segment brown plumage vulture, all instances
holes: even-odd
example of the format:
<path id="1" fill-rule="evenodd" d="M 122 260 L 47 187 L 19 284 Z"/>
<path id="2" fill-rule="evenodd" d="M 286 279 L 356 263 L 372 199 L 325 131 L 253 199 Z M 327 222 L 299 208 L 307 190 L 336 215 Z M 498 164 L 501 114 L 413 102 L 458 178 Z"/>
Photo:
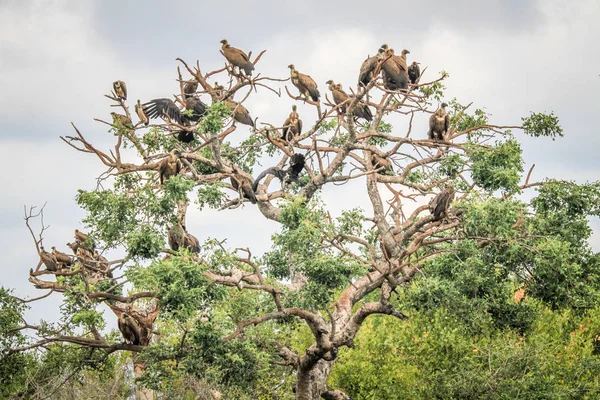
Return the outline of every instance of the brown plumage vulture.
<path id="1" fill-rule="evenodd" d="M 77 229 L 75 229 L 74 232 L 74 236 L 77 241 L 81 243 L 85 242 L 88 238 L 88 234 L 82 232 Z"/>
<path id="2" fill-rule="evenodd" d="M 137 114 L 140 120 L 145 126 L 149 126 L 149 120 L 147 116 L 144 111 L 143 107 L 141 104 L 140 100 L 138 99 L 136 104 L 135 107 L 136 114 Z"/>
<path id="3" fill-rule="evenodd" d="M 145 114 L 149 118 L 162 118 L 169 119 L 177 123 L 181 124 L 183 120 L 181 112 L 175 103 L 171 100 L 167 98 L 162 98 L 158 99 L 154 99 L 148 102 L 143 104 L 143 110 Z"/>
<path id="4" fill-rule="evenodd" d="M 183 120 L 184 119 L 191 122 L 198 122 L 207 112 L 206 108 L 206 104 L 201 101 L 198 97 L 190 96 L 185 99 L 185 106 L 186 110 L 191 110 L 192 112 L 191 116 L 183 116 Z"/>
<path id="5" fill-rule="evenodd" d="M 191 81 L 186 82 L 183 88 L 184 96 L 186 99 L 188 96 L 192 96 L 194 95 L 198 88 L 198 81 L 194 79 L 190 80 Z"/>
<path id="6" fill-rule="evenodd" d="M 417 84 L 419 80 L 421 72 L 420 70 L 419 63 L 415 61 L 413 61 L 411 65 L 408 68 L 408 73 L 410 81 L 410 83 L 415 84 Z"/>
<path id="7" fill-rule="evenodd" d="M 80 243 L 77 241 L 73 242 L 75 243 L 67 243 L 66 245 L 72 250 L 73 254 L 77 254 L 78 248 L 80 247 Z"/>
<path id="8" fill-rule="evenodd" d="M 165 180 L 166 180 L 172 176 L 176 175 L 180 172 L 181 168 L 181 162 L 179 158 L 180 153 L 177 149 L 173 149 L 168 156 L 161 160 L 158 166 L 160 184 L 163 185 Z"/>
<path id="9" fill-rule="evenodd" d="M 294 86 L 299 90 L 300 94 L 306 98 L 310 97 L 314 102 L 319 102 L 320 94 L 316 82 L 308 75 L 298 72 L 295 68 L 293 64 L 287 66 L 290 70 L 291 81 Z"/>
<path id="10" fill-rule="evenodd" d="M 430 213 L 434 216 L 436 220 L 446 217 L 448 209 L 451 203 L 454 199 L 455 192 L 451 186 L 446 184 L 441 192 L 436 195 L 429 203 L 429 209 Z"/>
<path id="11" fill-rule="evenodd" d="M 113 124 L 119 131 L 121 128 L 125 128 L 132 132 L 134 127 L 132 122 L 131 119 L 124 115 L 113 112 L 111 112 L 111 115 L 113 119 Z"/>
<path id="12" fill-rule="evenodd" d="M 227 104 L 233 113 L 233 117 L 234 121 L 250 126 L 255 127 L 254 122 L 249 112 L 242 104 L 229 99 L 224 101 L 225 104 Z"/>
<path id="13" fill-rule="evenodd" d="M 251 186 L 253 182 L 248 180 L 240 174 L 235 175 L 230 177 L 230 181 L 233 188 L 239 192 L 243 197 L 249 200 L 252 204 L 256 204 L 257 202 L 256 196 L 252 190 Z M 240 186 L 240 180 L 243 180 L 241 187 Z"/>
<path id="14" fill-rule="evenodd" d="M 177 251 L 181 248 L 185 248 L 194 253 L 200 253 L 200 245 L 198 239 L 194 236 L 186 231 L 185 226 L 180 223 L 175 225 L 174 225 L 169 229 L 168 236 L 168 242 L 170 247 L 173 251 Z"/>
<path id="15" fill-rule="evenodd" d="M 285 121 L 283 125 L 283 131 L 282 138 L 289 142 L 295 137 L 301 134 L 302 128 L 302 120 L 300 120 L 297 111 L 297 106 L 292 104 L 292 111 L 288 117 Z"/>
<path id="16" fill-rule="evenodd" d="M 387 49 L 384 54 L 384 61 L 381 66 L 383 79 L 385 88 L 389 90 L 402 90 L 408 88 L 408 76 L 406 64 L 406 58 L 407 50 L 403 50 L 403 56 L 396 56 L 393 49 Z"/>
<path id="17" fill-rule="evenodd" d="M 227 40 L 223 39 L 220 43 L 222 43 L 222 50 L 223 54 L 229 63 L 237 67 L 241 70 L 243 69 L 246 75 L 251 76 L 254 69 L 254 66 L 250 60 L 247 54 L 241 50 L 230 46 Z"/>
<path id="18" fill-rule="evenodd" d="M 378 64 L 384 57 L 385 50 L 387 50 L 387 45 L 383 44 L 380 48 L 375 56 L 369 57 L 362 64 L 360 69 L 358 83 L 365 86 L 369 84 L 375 77 L 373 75 L 376 69 Z"/>
<path id="19" fill-rule="evenodd" d="M 126 342 L 136 345 L 140 345 L 141 333 L 141 329 L 138 322 L 131 316 L 127 313 L 122 313 L 118 320 L 118 327 L 122 334 L 122 335 Z"/>
<path id="20" fill-rule="evenodd" d="M 39 254 L 42 261 L 48 271 L 50 271 L 54 272 L 58 270 L 58 263 L 54 255 L 46 251 L 45 251 L 43 246 L 40 246 L 40 252 Z"/>
<path id="21" fill-rule="evenodd" d="M 448 130 L 450 122 L 450 118 L 445 109 L 448 105 L 446 103 L 442 103 L 440 107 L 434 114 L 430 116 L 429 123 L 429 127 L 428 138 L 431 140 L 437 140 L 444 141 Z"/>
<path id="22" fill-rule="evenodd" d="M 348 105 L 351 103 L 353 98 L 347 94 L 342 88 L 342 84 L 336 84 L 331 80 L 325 82 L 328 84 L 331 91 L 334 102 L 337 105 L 344 103 L 339 109 L 342 113 L 346 113 Z M 373 118 L 372 114 L 368 106 L 362 102 L 360 100 L 354 108 L 354 116 L 358 118 L 362 118 L 370 122 Z"/>
<path id="23" fill-rule="evenodd" d="M 374 153 L 373 153 L 371 157 L 371 161 L 374 169 L 379 169 L 378 173 L 384 175 L 393 175 L 394 173 L 392 163 L 388 158 L 382 157 Z"/>
<path id="24" fill-rule="evenodd" d="M 66 254 L 56 250 L 55 246 L 52 246 L 52 254 L 57 261 L 59 263 L 64 265 L 65 266 L 71 266 L 73 262 L 72 258 Z"/>
<path id="25" fill-rule="evenodd" d="M 115 93 L 118 98 L 123 100 L 127 100 L 127 88 L 125 82 L 120 80 L 118 80 L 113 82 L 113 89 Z"/>

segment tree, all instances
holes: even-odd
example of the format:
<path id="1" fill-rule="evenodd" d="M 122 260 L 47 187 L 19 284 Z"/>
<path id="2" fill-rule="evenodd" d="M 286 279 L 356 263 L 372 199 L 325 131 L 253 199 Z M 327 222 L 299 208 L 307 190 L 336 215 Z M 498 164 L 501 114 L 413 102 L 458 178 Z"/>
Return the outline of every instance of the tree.
<path id="1" fill-rule="evenodd" d="M 485 309 L 497 326 L 520 329 L 528 305 L 503 301 L 517 289 L 551 307 L 590 307 L 598 300 L 598 262 L 585 243 L 590 233 L 586 217 L 598 214 L 599 184 L 580 185 L 557 180 L 531 181 L 533 165 L 525 176 L 520 145 L 513 131 L 520 130 L 529 135 L 555 138 L 563 133 L 554 114 L 532 114 L 517 126 L 492 125 L 486 112 L 450 100 L 450 127 L 440 140 L 428 139 L 426 133 L 411 131 L 416 119 L 428 119 L 443 96 L 445 72 L 433 81 L 409 85 L 408 89 L 389 90 L 390 78 L 373 80 L 367 86 L 356 86 L 348 98 L 334 105 L 325 94 L 322 103 L 294 95 L 286 85 L 286 94 L 305 109 L 300 113 L 309 129 L 290 140 L 279 125 L 265 123 L 238 143 L 230 135 L 239 128 L 237 95 L 240 102 L 251 96 L 281 96 L 281 79 L 260 76 L 250 77 L 230 66 L 206 73 L 178 58 L 192 78 L 184 80 L 178 67 L 181 94 L 175 101 L 185 107 L 186 83 L 197 83 L 213 102 L 198 120 L 190 109 L 180 118 L 165 114 L 161 124 L 133 124 L 130 106 L 114 93 L 106 95 L 128 118 L 113 117 L 113 122 L 99 121 L 109 126 L 116 142 L 112 150 L 100 149 L 74 126 L 76 135 L 61 138 L 70 146 L 99 160 L 107 167 L 95 191 L 79 191 L 77 201 L 87 212 L 88 239 L 80 239 L 70 264 L 51 272 L 40 264 L 30 272 L 30 280 L 37 288 L 64 294 L 64 327 L 22 325 L 15 329 L 36 331 L 39 340 L 13 346 L 3 352 L 6 359 L 38 347 L 67 342 L 90 353 L 85 358 L 103 362 L 116 352 L 132 351 L 140 398 L 152 398 L 154 389 L 167 394 L 189 377 L 205 383 L 207 399 L 224 393 L 233 398 L 254 398 L 276 392 L 288 397 L 290 386 L 280 387 L 281 374 L 291 369 L 295 375 L 295 399 L 348 399 L 344 391 L 326 385 L 341 348 L 353 348 L 355 337 L 369 316 L 380 314 L 401 320 L 410 319 L 410 314 L 452 306 L 475 326 L 482 325 L 475 310 Z M 281 224 L 270 251 L 257 259 L 250 248 L 229 249 L 222 239 L 214 238 L 202 244 L 198 253 L 184 247 L 165 249 L 165 238 L 175 225 L 184 235 L 187 209 L 194 195 L 198 206 L 227 210 L 239 207 L 257 207 L 265 218 Z M 252 189 L 258 158 L 270 155 L 281 169 L 298 152 L 307 158 L 298 183 L 282 179 L 282 190 L 273 190 L 273 175 Z M 346 182 L 367 195 L 372 210 L 346 209 L 326 204 L 318 198 L 321 189 Z M 103 303 L 118 316 L 129 313 L 140 327 L 140 343 L 125 343 L 119 334 L 104 335 Z M 37 215 L 32 208 L 25 216 L 40 255 L 45 225 L 37 236 L 29 223 Z M 109 261 L 99 254 L 116 249 L 125 249 L 126 257 Z M 430 201 L 442 192 L 446 193 L 440 211 L 430 212 Z M 165 175 L 163 167 L 169 158 L 180 167 Z M 521 194 L 535 188 L 539 194 L 527 203 Z M 309 112 L 314 107 L 315 119 L 307 125 Z M 418 280 L 418 276 L 431 273 L 433 280 Z M 190 144 L 176 139 L 192 134 Z M 216 86 L 216 77 L 228 87 Z M 252 62 L 260 62 L 263 51 Z"/>

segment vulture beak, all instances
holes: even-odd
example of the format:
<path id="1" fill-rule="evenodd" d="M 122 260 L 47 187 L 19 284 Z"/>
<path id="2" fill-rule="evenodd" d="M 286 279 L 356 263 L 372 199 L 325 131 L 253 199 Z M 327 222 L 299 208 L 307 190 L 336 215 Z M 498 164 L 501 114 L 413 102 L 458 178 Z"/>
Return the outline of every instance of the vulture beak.
<path id="1" fill-rule="evenodd" d="M 291 64 L 287 66 L 289 67 L 287 68 L 294 69 L 294 65 L 292 64 Z"/>

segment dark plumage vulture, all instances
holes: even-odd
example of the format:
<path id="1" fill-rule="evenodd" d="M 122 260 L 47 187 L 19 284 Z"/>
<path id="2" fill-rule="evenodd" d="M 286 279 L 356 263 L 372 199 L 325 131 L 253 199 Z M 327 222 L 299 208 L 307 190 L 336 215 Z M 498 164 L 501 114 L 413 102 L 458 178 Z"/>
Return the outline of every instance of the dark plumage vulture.
<path id="1" fill-rule="evenodd" d="M 358 83 L 365 86 L 369 84 L 374 78 L 373 74 L 378 64 L 384 57 L 385 50 L 387 49 L 387 45 L 382 45 L 378 52 L 375 56 L 369 57 L 365 60 L 361 66 L 359 76 Z"/>
<path id="2" fill-rule="evenodd" d="M 247 76 L 251 76 L 254 69 L 254 66 L 247 55 L 241 50 L 230 46 L 227 40 L 223 39 L 220 43 L 222 43 L 222 51 L 225 57 L 230 64 L 237 67 L 241 70 L 243 69 Z"/>
<path id="3" fill-rule="evenodd" d="M 199 82 L 194 79 L 193 80 L 186 82 L 183 88 L 183 90 L 185 98 L 189 96 L 193 96 L 197 90 L 198 88 L 198 83 Z"/>
<path id="4" fill-rule="evenodd" d="M 127 88 L 125 82 L 120 80 L 118 80 L 113 82 L 113 88 L 115 93 L 118 98 L 123 100 L 127 100 Z"/>
<path id="5" fill-rule="evenodd" d="M 352 97 L 345 93 L 343 89 L 341 84 L 336 84 L 331 80 L 325 82 L 329 85 L 329 89 L 331 90 L 333 99 L 336 105 L 344 103 L 339 109 L 342 113 L 346 113 L 348 105 L 352 102 Z M 358 118 L 362 118 L 371 121 L 373 117 L 371 112 L 368 106 L 362 102 L 359 101 L 357 105 L 354 108 L 354 115 Z"/>
<path id="6" fill-rule="evenodd" d="M 150 125 L 149 124 L 149 120 L 145 113 L 142 105 L 141 104 L 140 100 L 138 99 L 136 104 L 135 107 L 136 114 L 137 114 L 140 120 L 146 126 Z"/>
<path id="7" fill-rule="evenodd" d="M 86 234 L 82 232 L 77 229 L 75 229 L 74 232 L 74 236 L 77 241 L 81 243 L 85 242 L 88 238 L 88 234 Z"/>
<path id="8" fill-rule="evenodd" d="M 133 131 L 133 124 L 131 120 L 131 119 L 124 115 L 113 112 L 111 112 L 111 115 L 113 119 L 113 124 L 117 129 L 121 128 L 125 128 L 131 131 Z"/>
<path id="9" fill-rule="evenodd" d="M 192 142 L 194 138 L 194 132 L 192 131 L 188 131 L 183 130 L 179 131 L 177 136 L 178 140 L 184 143 L 188 143 L 188 144 Z"/>
<path id="10" fill-rule="evenodd" d="M 373 153 L 371 157 L 371 161 L 374 169 L 379 169 L 378 173 L 384 175 L 393 175 L 394 173 L 392 163 L 389 159 L 385 158 Z"/>
<path id="11" fill-rule="evenodd" d="M 170 247 L 173 251 L 177 251 L 181 248 L 187 248 L 191 252 L 195 253 L 199 253 L 200 247 L 198 239 L 194 236 L 187 232 L 184 226 L 180 223 L 172 226 L 169 230 L 168 235 L 168 242 Z"/>
<path id="12" fill-rule="evenodd" d="M 73 261 L 71 257 L 66 254 L 56 250 L 55 246 L 52 246 L 52 254 L 57 261 L 65 266 L 69 266 L 72 265 Z"/>
<path id="13" fill-rule="evenodd" d="M 437 220 L 444 218 L 447 214 L 448 209 L 450 205 L 454 198 L 455 193 L 452 187 L 448 185 L 445 185 L 443 190 L 432 199 L 429 204 L 429 208 L 430 212 L 435 218 Z"/>
<path id="14" fill-rule="evenodd" d="M 310 97 L 314 102 L 319 102 L 320 94 L 316 82 L 308 75 L 298 72 L 295 68 L 293 64 L 287 66 L 290 70 L 291 81 L 294 86 L 298 88 L 300 94 L 306 98 Z"/>
<path id="15" fill-rule="evenodd" d="M 154 99 L 148 102 L 143 104 L 143 110 L 148 118 L 159 118 L 159 117 L 172 119 L 171 120 L 180 124 L 182 123 L 182 115 L 179 109 L 175 103 L 171 100 L 167 98 L 162 98 L 160 99 Z"/>
<path id="16" fill-rule="evenodd" d="M 384 82 L 384 87 L 389 90 L 395 90 L 406 89 L 408 86 L 408 76 L 406 64 L 406 57 L 396 56 L 393 49 L 387 49 L 384 54 L 384 58 L 385 60 L 382 65 L 382 74 Z M 403 50 L 403 53 L 407 52 L 407 50 Z"/>
<path id="17" fill-rule="evenodd" d="M 253 120 L 249 112 L 242 104 L 232 100 L 225 100 L 224 103 L 227 104 L 233 113 L 233 119 L 237 122 L 254 127 L 255 125 Z"/>
<path id="18" fill-rule="evenodd" d="M 126 313 L 122 313 L 118 320 L 118 327 L 121 332 L 123 337 L 125 341 L 135 345 L 140 345 L 141 333 L 141 329 L 138 322 L 133 317 Z"/>
<path id="19" fill-rule="evenodd" d="M 285 121 L 283 125 L 283 131 L 282 138 L 289 142 L 295 137 L 301 134 L 302 128 L 302 120 L 300 120 L 297 111 L 297 106 L 292 104 L 292 111 L 288 117 Z"/>
<path id="20" fill-rule="evenodd" d="M 413 61 L 411 65 L 408 68 L 408 73 L 410 81 L 410 83 L 415 84 L 417 84 L 420 77 L 421 72 L 420 70 L 419 63 L 415 61 Z"/>
<path id="21" fill-rule="evenodd" d="M 207 112 L 206 108 L 206 104 L 201 101 L 198 97 L 188 96 L 185 101 L 186 110 L 192 110 L 192 115 L 188 117 L 187 115 L 184 119 L 194 122 L 198 122 Z"/>
<path id="22" fill-rule="evenodd" d="M 255 193 L 261 180 L 268 175 L 273 175 L 277 177 L 281 182 L 286 184 L 293 183 L 298 181 L 299 175 L 302 171 L 304 167 L 305 161 L 305 155 L 296 153 L 292 156 L 289 167 L 285 170 L 277 167 L 271 167 L 264 171 L 257 177 L 252 186 L 253 190 Z"/>
<path id="23" fill-rule="evenodd" d="M 163 185 L 165 180 L 166 180 L 172 176 L 176 175 L 180 172 L 181 168 L 181 162 L 179 158 L 179 152 L 177 149 L 173 149 L 169 154 L 169 155 L 162 160 L 161 161 L 158 166 L 160 184 Z"/>
<path id="24" fill-rule="evenodd" d="M 444 141 L 448 130 L 450 122 L 450 118 L 445 109 L 447 107 L 447 103 L 442 103 L 440 108 L 432 115 L 430 116 L 429 123 L 429 127 L 428 138 L 431 140 L 437 140 Z"/>
<path id="25" fill-rule="evenodd" d="M 253 204 L 258 203 L 254 192 L 251 190 L 252 182 L 251 180 L 247 185 L 242 184 L 241 189 L 238 179 L 242 179 L 246 180 L 240 174 L 235 177 L 233 175 L 230 179 L 231 184 L 233 188 L 243 195 L 243 197 L 249 200 Z"/>
<path id="26" fill-rule="evenodd" d="M 46 267 L 48 271 L 50 271 L 54 272 L 58 270 L 58 263 L 54 255 L 46 251 L 45 251 L 43 246 L 40 246 L 40 257 L 43 263 Z"/>

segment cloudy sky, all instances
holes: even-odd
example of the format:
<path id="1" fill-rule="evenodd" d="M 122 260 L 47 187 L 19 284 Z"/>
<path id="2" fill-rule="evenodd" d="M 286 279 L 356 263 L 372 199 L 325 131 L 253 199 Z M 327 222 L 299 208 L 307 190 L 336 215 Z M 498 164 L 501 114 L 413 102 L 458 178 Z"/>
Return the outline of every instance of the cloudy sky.
<path id="1" fill-rule="evenodd" d="M 445 97 L 487 108 L 494 123 L 514 125 L 531 111 L 553 111 L 559 117 L 567 137 L 552 141 L 522 137 L 527 165 L 536 164 L 533 179 L 549 176 L 585 182 L 599 179 L 600 163 L 596 150 L 600 145 L 600 133 L 592 120 L 600 114 L 600 51 L 600 3 L 596 0 L 572 2 L 555 0 L 525 1 L 433 1 L 426 4 L 398 0 L 381 2 L 290 0 L 252 2 L 233 0 L 227 2 L 171 1 L 0 0 L 0 158 L 1 168 L 0 285 L 13 288 L 20 297 L 40 295 L 27 280 L 29 269 L 35 267 L 38 258 L 23 220 L 23 205 L 47 205 L 45 216 L 50 228 L 45 235 L 47 246 L 69 242 L 83 215 L 74 202 L 77 188 L 92 189 L 102 168 L 97 160 L 68 148 L 58 136 L 72 134 L 72 121 L 98 146 L 109 146 L 111 137 L 103 126 L 93 121 L 94 116 L 106 118 L 112 110 L 103 94 L 109 91 L 112 80 L 121 79 L 127 82 L 131 100 L 168 97 L 177 92 L 175 57 L 200 62 L 204 71 L 223 66 L 219 41 L 226 37 L 232 45 L 256 53 L 267 50 L 256 70 L 268 76 L 288 77 L 287 65 L 293 62 L 300 71 L 311 74 L 325 92 L 325 80 L 332 79 L 347 85 L 354 84 L 361 62 L 383 43 L 411 50 L 410 58 L 421 62 L 433 80 L 442 69 L 450 73 Z M 193 212 L 188 218 L 188 229 L 202 240 L 208 236 L 226 238 L 232 247 L 251 246 L 257 254 L 269 248 L 269 235 L 277 226 L 263 219 L 255 208 L 247 207 L 229 213 Z M 247 106 L 259 121 L 281 123 L 289 112 L 291 100 L 263 92 L 249 99 Z M 36 305 L 28 315 L 33 323 L 41 317 L 56 318 L 60 297 Z M 323 193 L 326 202 L 353 196 L 343 187 Z M 416 122 L 416 132 L 425 132 L 426 119 Z M 307 127 L 311 109 L 299 109 Z M 594 248 L 600 249 L 600 237 L 596 234 L 593 239 Z M 593 220 L 594 230 L 600 231 L 600 222 Z M 233 229 L 233 221 L 244 221 Z"/>

